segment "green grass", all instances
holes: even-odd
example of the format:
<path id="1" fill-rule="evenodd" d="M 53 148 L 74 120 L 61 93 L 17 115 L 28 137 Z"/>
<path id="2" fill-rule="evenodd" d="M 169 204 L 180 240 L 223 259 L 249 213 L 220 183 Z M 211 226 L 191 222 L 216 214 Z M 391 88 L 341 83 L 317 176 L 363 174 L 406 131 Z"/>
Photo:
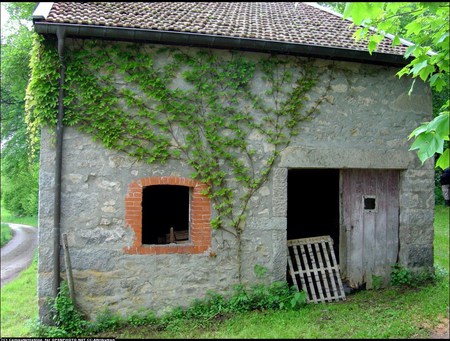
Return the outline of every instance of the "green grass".
<path id="1" fill-rule="evenodd" d="M 441 205 L 435 207 L 435 227 L 434 248 L 435 264 L 439 265 L 444 268 L 449 272 L 449 212 L 450 208 Z"/>
<path id="2" fill-rule="evenodd" d="M 18 278 L 4 285 L 1 289 L 1 337 L 32 337 L 31 328 L 31 322 L 37 319 L 38 315 L 37 294 L 37 258 L 36 255 L 31 265 L 18 276 Z"/>
<path id="3" fill-rule="evenodd" d="M 28 225 L 37 227 L 38 225 L 38 220 L 37 216 L 27 217 L 19 217 L 15 216 L 8 211 L 8 210 L 3 207 L 5 205 L 2 205 L 1 210 L 1 221 L 5 223 L 7 222 L 10 223 L 14 223 Z"/>
<path id="4" fill-rule="evenodd" d="M 203 338 L 360 338 L 429 338 L 432 330 L 437 326 L 443 317 L 448 317 L 449 307 L 449 208 L 437 205 L 435 213 L 435 261 L 438 277 L 436 284 L 411 289 L 391 288 L 387 289 L 362 291 L 348 296 L 346 301 L 327 304 L 310 304 L 298 311 L 268 311 L 237 314 L 228 319 L 218 320 L 206 326 L 194 320 L 188 321 L 181 320 L 170 325 L 168 329 L 161 331 L 153 325 L 131 326 L 92 337 L 134 338 L 138 339 L 159 338 L 163 339 L 174 338 L 192 339 Z M 22 337 L 33 336 L 29 322 L 37 318 L 36 285 L 36 260 L 32 266 L 23 273 L 20 278 L 4 286 L 1 292 L 1 335 L 7 337 Z"/>
<path id="5" fill-rule="evenodd" d="M 159 331 L 153 326 L 127 327 L 113 333 L 104 333 L 97 336 L 107 337 L 144 339 L 149 338 L 169 339 L 174 338 L 194 339 L 201 338 L 261 338 L 338 338 L 427 338 L 443 317 L 448 317 L 449 301 L 449 208 L 442 206 L 436 206 L 435 221 L 435 261 L 438 277 L 436 284 L 414 289 L 391 288 L 387 289 L 362 291 L 347 297 L 347 301 L 328 304 L 311 304 L 299 311 L 270 311 L 237 314 L 230 318 L 203 328 L 197 321 L 183 322 L 173 325 L 167 330 Z"/>
<path id="6" fill-rule="evenodd" d="M 12 237 L 12 232 L 9 226 L 3 223 L 14 223 L 28 225 L 32 226 L 37 227 L 38 225 L 37 217 L 18 217 L 11 214 L 8 210 L 4 208 L 4 204 L 1 207 L 1 223 L 2 221 L 1 228 L 1 240 L 0 247 L 6 244 Z"/>
<path id="7" fill-rule="evenodd" d="M 159 338 L 163 339 L 174 338 L 194 339 L 201 338 L 258 338 L 262 339 L 273 338 L 333 338 L 337 339 L 350 338 L 427 338 L 430 334 L 430 328 L 437 326 L 441 318 L 447 314 L 448 308 L 448 283 L 443 277 L 437 285 L 429 286 L 416 290 L 388 289 L 390 290 L 365 291 L 349 296 L 346 301 L 327 304 L 310 305 L 297 311 L 273 311 L 242 313 L 222 322 L 215 323 L 211 326 L 204 328 L 194 321 L 188 322 L 183 321 L 179 324 L 172 326 L 169 330 L 159 331 L 152 326 L 136 327 L 128 327 L 113 333 L 105 333 L 98 335 L 104 337 L 129 338 Z"/>
<path id="8" fill-rule="evenodd" d="M 10 227 L 6 224 L 3 224 L 3 222 L 0 226 L 0 233 L 1 231 L 0 240 L 0 247 L 2 247 L 7 244 L 12 237 L 12 231 Z"/>

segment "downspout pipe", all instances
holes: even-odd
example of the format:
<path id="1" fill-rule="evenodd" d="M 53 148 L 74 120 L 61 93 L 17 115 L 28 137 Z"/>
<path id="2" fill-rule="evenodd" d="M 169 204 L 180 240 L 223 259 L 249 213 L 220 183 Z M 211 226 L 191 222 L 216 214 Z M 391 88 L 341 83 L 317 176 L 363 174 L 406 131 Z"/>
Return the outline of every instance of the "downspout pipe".
<path id="1" fill-rule="evenodd" d="M 66 31 L 64 27 L 60 27 L 56 30 L 57 40 L 57 45 L 60 64 L 60 79 L 59 86 L 58 109 L 58 113 L 56 131 L 56 148 L 55 171 L 54 205 L 54 218 L 53 241 L 53 281 L 52 290 L 53 298 L 56 298 L 59 292 L 60 286 L 60 270 L 61 226 L 61 193 L 62 171 L 63 138 L 64 96 L 65 70 L 66 70 L 64 50 Z"/>

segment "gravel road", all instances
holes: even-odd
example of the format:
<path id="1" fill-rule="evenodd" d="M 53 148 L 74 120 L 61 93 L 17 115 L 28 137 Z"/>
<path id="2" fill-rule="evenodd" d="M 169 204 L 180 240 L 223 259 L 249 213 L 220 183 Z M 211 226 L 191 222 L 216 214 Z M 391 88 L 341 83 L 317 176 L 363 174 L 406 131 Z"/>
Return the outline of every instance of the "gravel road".
<path id="1" fill-rule="evenodd" d="M 32 226 L 10 223 L 3 223 L 9 225 L 13 231 L 13 237 L 5 246 L 1 248 L 1 287 L 18 276 L 20 272 L 27 268 L 31 263 L 33 259 L 37 245 L 37 228 Z"/>

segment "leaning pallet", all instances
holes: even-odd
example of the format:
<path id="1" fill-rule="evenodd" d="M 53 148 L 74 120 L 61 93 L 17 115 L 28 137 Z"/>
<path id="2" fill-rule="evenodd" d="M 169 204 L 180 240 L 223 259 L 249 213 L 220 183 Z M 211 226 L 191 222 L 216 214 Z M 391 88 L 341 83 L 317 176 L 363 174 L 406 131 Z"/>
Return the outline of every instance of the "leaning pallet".
<path id="1" fill-rule="evenodd" d="M 318 237 L 304 238 L 287 241 L 288 251 L 287 257 L 290 275 L 294 284 L 299 291 L 304 290 L 308 296 L 307 301 L 316 303 L 320 302 L 344 300 L 346 299 L 339 270 L 339 265 L 337 264 L 333 246 L 333 239 L 329 236 L 320 236 Z"/>

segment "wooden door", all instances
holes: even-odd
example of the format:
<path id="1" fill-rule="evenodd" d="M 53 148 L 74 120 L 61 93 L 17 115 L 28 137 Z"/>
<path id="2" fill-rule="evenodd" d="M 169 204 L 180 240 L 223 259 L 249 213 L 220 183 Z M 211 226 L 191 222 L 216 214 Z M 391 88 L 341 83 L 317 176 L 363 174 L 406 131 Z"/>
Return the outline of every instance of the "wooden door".
<path id="1" fill-rule="evenodd" d="M 342 223 L 341 236 L 343 241 L 341 251 L 345 256 L 341 265 L 344 278 L 352 288 L 356 288 L 365 283 L 367 289 L 373 288 L 374 280 L 378 281 L 382 278 L 382 284 L 386 285 L 389 279 L 391 268 L 397 261 L 398 252 L 399 200 L 399 172 L 394 170 L 365 170 L 354 169 L 342 171 L 342 211 L 341 219 Z"/>

